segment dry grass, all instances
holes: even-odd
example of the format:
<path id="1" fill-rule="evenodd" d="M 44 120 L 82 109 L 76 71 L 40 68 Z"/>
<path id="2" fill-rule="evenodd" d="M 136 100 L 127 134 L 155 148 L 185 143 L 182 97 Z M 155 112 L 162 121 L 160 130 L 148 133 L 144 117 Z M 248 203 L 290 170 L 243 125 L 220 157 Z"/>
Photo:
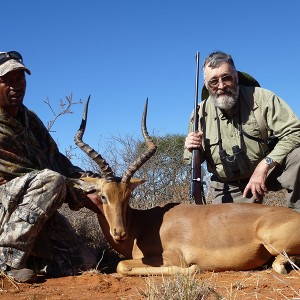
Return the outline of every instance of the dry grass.
<path id="1" fill-rule="evenodd" d="M 265 195 L 263 202 L 263 204 L 273 206 L 286 206 L 286 201 L 285 197 L 286 193 L 286 190 L 282 189 L 284 190 L 276 191 L 278 192 L 271 191 Z M 212 200 L 209 194 L 206 199 L 207 203 L 207 204 L 211 204 Z"/>
<path id="2" fill-rule="evenodd" d="M 19 286 L 18 286 L 17 282 L 10 277 L 6 275 L 3 271 L 0 271 L 1 284 L 0 291 L 1 293 L 1 291 L 5 291 L 6 290 L 4 286 L 4 279 L 17 290 L 19 290 Z"/>
<path id="3" fill-rule="evenodd" d="M 213 300 L 223 299 L 223 297 L 216 291 L 214 286 L 210 279 L 208 280 L 200 280 L 196 278 L 197 274 L 190 274 L 186 275 L 180 274 L 176 274 L 176 275 L 158 278 L 153 276 L 145 278 L 146 288 L 144 291 L 138 291 L 142 296 L 149 300 L 186 300 L 215 299 Z"/>
<path id="4" fill-rule="evenodd" d="M 287 190 L 281 190 L 277 192 L 269 192 L 265 197 L 263 203 L 264 204 L 272 206 L 286 206 L 286 201 L 285 197 L 287 192 L 285 191 Z"/>
<path id="5" fill-rule="evenodd" d="M 211 273 L 210 278 L 205 278 L 200 274 L 188 275 L 160 276 L 152 276 L 145 278 L 146 289 L 138 291 L 139 295 L 148 300 L 221 300 L 260 299 L 273 300 L 275 299 L 300 300 L 300 295 L 297 284 L 295 288 L 278 276 L 274 275 L 270 270 L 265 273 L 249 271 L 240 276 L 240 280 L 224 285 L 224 281 L 220 280 L 220 273 Z M 271 276 L 278 282 L 278 285 L 268 285 Z M 280 285 L 284 288 L 284 292 Z M 300 274 L 298 274 L 300 280 Z M 223 275 L 221 278 L 224 279 Z"/>
<path id="6" fill-rule="evenodd" d="M 96 269 L 104 273 L 114 272 L 117 264 L 120 260 L 119 254 L 113 249 L 111 247 L 106 240 L 99 225 L 97 217 L 95 213 L 89 210 L 84 208 L 78 211 L 73 211 L 65 204 L 60 208 L 60 212 L 66 217 L 72 226 L 83 242 L 91 248 L 98 257 L 98 264 Z"/>

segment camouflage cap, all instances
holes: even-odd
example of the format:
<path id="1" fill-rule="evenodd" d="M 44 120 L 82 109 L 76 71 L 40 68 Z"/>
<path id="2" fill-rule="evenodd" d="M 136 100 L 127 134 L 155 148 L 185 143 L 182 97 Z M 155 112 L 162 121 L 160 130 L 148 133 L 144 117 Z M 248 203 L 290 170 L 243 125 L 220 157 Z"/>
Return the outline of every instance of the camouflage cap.
<path id="1" fill-rule="evenodd" d="M 26 73 L 30 75 L 31 73 L 29 69 L 25 66 L 22 59 L 13 58 L 9 56 L 9 53 L 11 52 L 0 52 L 0 58 L 2 55 L 6 55 L 7 59 L 2 63 L 0 63 L 0 76 L 3 76 L 9 72 L 19 69 L 26 71 Z"/>

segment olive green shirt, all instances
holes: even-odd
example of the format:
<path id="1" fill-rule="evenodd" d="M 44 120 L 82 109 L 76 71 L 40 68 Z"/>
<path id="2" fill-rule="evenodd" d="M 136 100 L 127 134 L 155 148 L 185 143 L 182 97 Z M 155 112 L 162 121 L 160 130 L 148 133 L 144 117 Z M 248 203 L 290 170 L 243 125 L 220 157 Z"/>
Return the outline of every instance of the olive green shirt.
<path id="1" fill-rule="evenodd" d="M 300 146 L 300 122 L 298 118 L 287 104 L 280 98 L 270 91 L 259 87 L 248 87 L 240 85 L 240 89 L 238 103 L 234 108 L 230 116 L 226 115 L 218 108 L 217 112 L 220 122 L 220 130 L 222 141 L 222 145 L 228 154 L 232 156 L 232 146 L 236 145 L 240 146 L 240 134 L 238 124 L 241 122 L 243 130 L 252 137 L 258 138 L 262 138 L 257 120 L 254 113 L 254 109 L 259 109 L 266 126 L 269 137 L 272 134 L 278 138 L 278 142 L 275 147 L 270 153 L 266 153 L 262 144 L 243 135 L 245 146 L 245 151 L 250 161 L 251 170 L 248 174 L 244 174 L 240 179 L 249 178 L 257 164 L 267 155 L 279 164 L 283 164 L 288 153 Z M 217 119 L 215 107 L 210 98 L 200 103 L 199 108 L 199 127 L 203 132 L 203 128 L 200 124 L 206 124 L 205 132 L 206 142 L 202 141 L 204 150 L 202 154 L 203 160 L 207 160 L 208 170 L 214 174 L 222 181 L 226 181 L 226 178 L 219 154 Z M 184 155 L 184 159 L 189 162 L 191 158 L 191 153 L 185 148 Z M 193 113 L 192 113 L 188 129 L 189 132 L 193 131 Z M 205 111 L 203 110 L 203 106 L 206 101 Z"/>

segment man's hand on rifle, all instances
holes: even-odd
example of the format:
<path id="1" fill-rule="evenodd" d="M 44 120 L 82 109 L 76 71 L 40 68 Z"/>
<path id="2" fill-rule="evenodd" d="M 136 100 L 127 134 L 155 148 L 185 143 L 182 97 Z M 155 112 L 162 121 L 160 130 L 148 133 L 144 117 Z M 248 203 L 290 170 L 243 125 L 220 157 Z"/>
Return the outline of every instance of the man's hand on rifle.
<path id="1" fill-rule="evenodd" d="M 201 131 L 197 132 L 190 132 L 186 138 L 185 143 L 185 147 L 188 151 L 192 152 L 193 149 L 200 149 L 202 148 L 202 144 L 203 132 Z"/>

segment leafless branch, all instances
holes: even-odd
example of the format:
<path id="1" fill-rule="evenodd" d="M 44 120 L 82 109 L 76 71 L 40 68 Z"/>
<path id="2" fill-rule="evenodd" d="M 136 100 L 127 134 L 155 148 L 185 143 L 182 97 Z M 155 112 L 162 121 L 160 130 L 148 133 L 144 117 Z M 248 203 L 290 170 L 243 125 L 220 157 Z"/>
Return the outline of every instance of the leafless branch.
<path id="1" fill-rule="evenodd" d="M 58 110 L 54 110 L 49 98 L 47 96 L 47 99 L 43 102 L 47 104 L 51 111 L 54 116 L 54 118 L 47 123 L 47 128 L 49 132 L 55 132 L 51 130 L 54 124 L 58 118 L 66 114 L 72 114 L 73 112 L 71 109 L 72 105 L 81 104 L 84 102 L 81 99 L 77 102 L 75 102 L 74 103 L 72 94 L 70 95 L 65 97 L 65 101 L 64 102 L 61 98 L 60 100 L 60 104 Z"/>

